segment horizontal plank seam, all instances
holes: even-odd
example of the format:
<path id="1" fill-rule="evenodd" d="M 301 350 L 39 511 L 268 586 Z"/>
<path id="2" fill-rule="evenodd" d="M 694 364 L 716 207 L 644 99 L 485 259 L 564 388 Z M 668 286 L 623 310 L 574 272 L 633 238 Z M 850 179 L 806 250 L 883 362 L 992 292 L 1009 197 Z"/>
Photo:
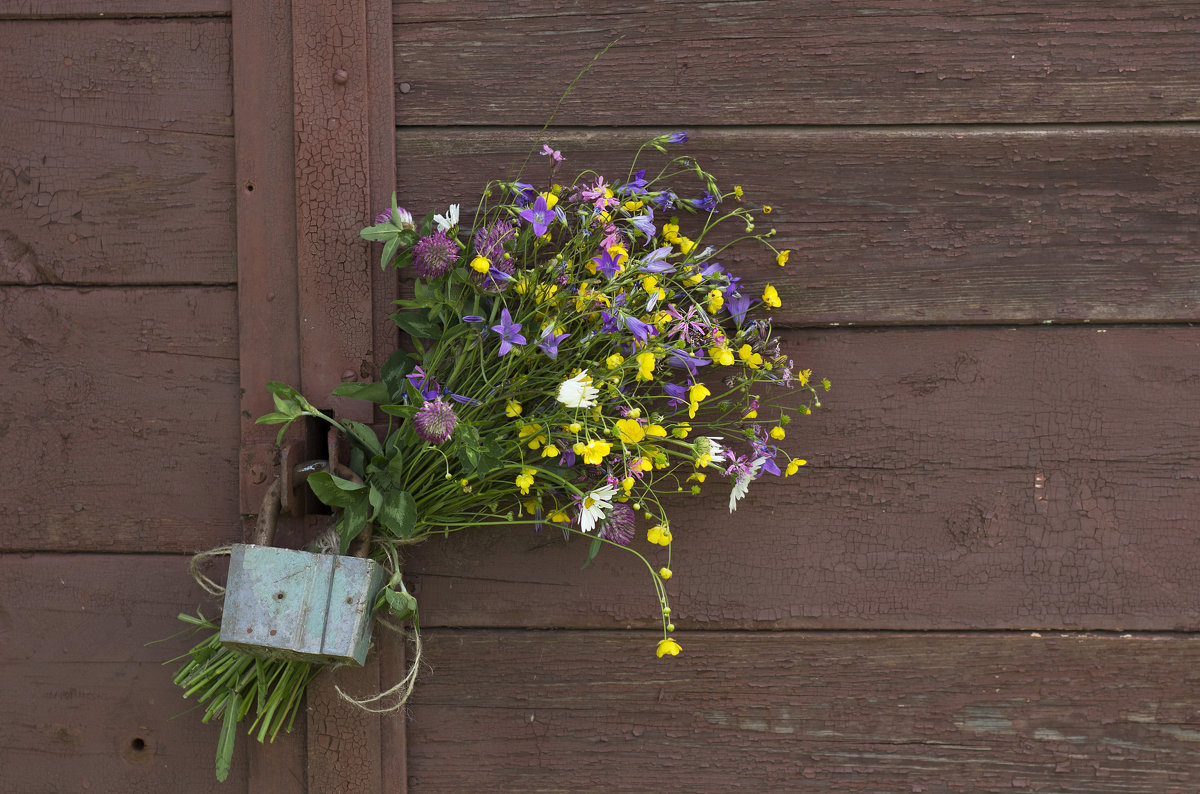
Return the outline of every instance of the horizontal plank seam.
<path id="1" fill-rule="evenodd" d="M 912 124 L 894 123 L 833 125 L 829 124 L 809 125 L 798 124 L 710 125 L 551 125 L 549 129 L 559 133 L 592 133 L 604 131 L 616 133 L 641 131 L 648 135 L 662 134 L 683 128 L 694 138 L 707 131 L 752 133 L 758 131 L 777 133 L 791 131 L 801 134 L 816 135 L 835 132 L 862 131 L 956 134 L 984 134 L 1001 132 L 1010 133 L 1025 130 L 1036 133 L 1059 132 L 1077 133 L 1081 130 L 1112 132 L 1160 131 L 1166 129 L 1200 133 L 1200 115 L 1195 121 L 1153 120 L 1095 122 L 990 122 L 977 124 L 951 123 L 932 123 Z M 539 124 L 519 125 L 425 125 L 397 125 L 397 131 L 418 131 L 434 133 L 462 131 L 479 132 L 521 132 L 538 133 L 542 128 Z M 681 154 L 686 154 L 686 145 L 676 149 Z"/>
<path id="2" fill-rule="evenodd" d="M 76 281 L 58 281 L 54 282 L 18 283 L 0 283 L 0 290 L 57 290 L 123 290 L 142 289 L 169 290 L 186 288 L 193 289 L 217 289 L 224 290 L 237 288 L 237 282 L 131 282 L 127 283 Z"/>
<path id="3" fill-rule="evenodd" d="M 108 13 L 102 12 L 66 14 L 0 14 L 0 21 L 67 21 L 152 20 L 218 19 L 231 17 L 231 11 L 191 12 L 172 12 L 155 13 Z"/>
<path id="4" fill-rule="evenodd" d="M 694 628 L 677 625 L 675 635 L 739 635 L 760 637 L 765 634 L 789 635 L 803 635 L 812 637 L 854 635 L 861 636 L 878 635 L 944 637 L 969 636 L 1024 637 L 1034 639 L 1200 639 L 1200 631 L 1166 630 L 1129 630 L 997 629 L 900 629 L 886 628 L 870 629 L 858 628 L 786 629 L 774 628 L 752 629 L 716 629 Z M 445 633 L 508 633 L 512 634 L 555 633 L 585 633 L 589 635 L 609 635 L 616 637 L 631 635 L 661 635 L 661 629 L 564 627 L 556 628 L 502 626 L 440 627 L 428 626 L 421 629 L 422 634 Z"/>

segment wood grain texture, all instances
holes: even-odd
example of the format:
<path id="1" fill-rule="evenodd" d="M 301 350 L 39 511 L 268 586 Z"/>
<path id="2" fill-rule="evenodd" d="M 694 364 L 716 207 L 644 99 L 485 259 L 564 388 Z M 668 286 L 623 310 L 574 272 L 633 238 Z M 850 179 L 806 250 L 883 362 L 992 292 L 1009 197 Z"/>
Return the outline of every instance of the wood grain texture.
<path id="1" fill-rule="evenodd" d="M 203 725 L 171 681 L 174 668 L 161 663 L 188 650 L 193 641 L 184 636 L 151 646 L 146 643 L 167 638 L 184 628 L 175 615 L 200 608 L 210 617 L 218 610 L 189 578 L 187 557 L 154 555 L 4 555 L 0 557 L 0 658 L 7 682 L 0 697 L 0 754 L 5 760 L 0 789 L 5 794 L 69 791 L 120 792 L 156 794 L 167 791 L 206 792 L 246 792 L 246 736 L 239 736 L 230 781 L 218 785 L 213 774 L 219 725 Z"/>
<path id="2" fill-rule="evenodd" d="M 1195 701 L 1200 641 L 1192 637 L 1117 637 L 1075 636 L 699 633 L 682 635 L 683 655 L 655 660 L 651 633 L 463 631 L 426 631 L 431 668 L 418 684 L 411 707 L 409 782 L 412 792 L 539 791 L 970 792 L 1049 791 L 1078 794 L 1191 794 L 1200 775 L 1199 724 Z"/>
<path id="3" fill-rule="evenodd" d="M 823 408 L 788 425 L 784 448 L 810 463 L 791 479 L 763 478 L 730 516 L 728 483 L 713 475 L 703 497 L 680 496 L 665 503 L 675 537 L 668 590 L 678 626 L 724 628 L 948 629 L 1027 628 L 1195 630 L 1200 624 L 1200 587 L 1194 573 L 1200 553 L 1194 518 L 1200 511 L 1197 477 L 1200 399 L 1200 333 L 1189 327 L 1040 328 L 807 332 L 787 333 L 787 352 L 802 366 L 834 381 Z M 619 627 L 655 625 L 657 610 L 648 571 L 634 556 L 607 549 L 584 571 L 587 543 L 563 543 L 560 533 L 516 527 L 499 531 L 475 530 L 429 541 L 410 551 L 404 570 L 417 586 L 423 626 Z M 640 521 L 636 545 L 658 569 L 667 554 L 643 540 L 648 523 Z"/>
<path id="4" fill-rule="evenodd" d="M 236 280 L 229 28 L 228 20 L 180 20 L 168 22 L 0 22 L 0 40 L 8 43 L 0 57 L 0 72 L 9 88 L 0 93 L 0 283 L 55 284 L 231 283 Z"/>
<path id="5" fill-rule="evenodd" d="M 778 268 L 770 251 L 747 243 L 726 259 L 759 295 L 764 282 L 776 283 L 784 304 L 777 321 L 788 324 L 897 324 L 1200 320 L 1200 235 L 1193 186 L 1200 178 L 1200 132 L 1187 128 L 1018 129 L 982 128 L 947 130 L 693 130 L 693 140 L 673 151 L 694 156 L 729 190 L 741 183 L 752 206 L 771 204 L 773 213 L 758 219 L 758 231 L 777 228 L 776 246 L 793 250 L 787 269 Z M 513 178 L 534 139 L 497 131 L 401 130 L 396 141 L 403 166 L 398 176 L 401 203 L 418 216 L 453 201 L 473 208 L 487 180 Z M 659 131 L 594 132 L 557 130 L 549 140 L 569 158 L 559 179 L 569 180 L 586 168 L 623 180 L 636 147 Z M 533 157 L 522 178 L 540 184 L 550 176 L 545 158 Z M 715 239 L 728 240 L 745 228 L 739 223 Z M 656 173 L 664 158 L 650 155 L 644 161 Z"/>
<path id="6" fill-rule="evenodd" d="M 506 3 L 405 0 L 395 3 L 398 124 L 541 125 L 574 75 L 603 47 L 623 36 L 563 103 L 555 123 L 596 125 L 725 124 L 903 124 L 922 123 L 1153 121 L 1195 119 L 1200 111 L 1195 39 L 1200 27 L 1194 2 L 1131 4 L 1113 0 L 1084 4 L 1070 1 L 1005 3 L 964 0 L 879 0 L 853 3 L 725 2 L 541 2 L 533 0 Z"/>
<path id="7" fill-rule="evenodd" d="M 231 23 L 234 51 L 237 195 L 237 253 L 239 360 L 241 391 L 240 509 L 243 514 L 256 513 L 278 467 L 277 426 L 255 424 L 257 418 L 276 409 L 266 383 L 274 381 L 300 385 L 300 357 L 297 258 L 297 206 L 293 109 L 292 36 L 289 4 L 276 0 L 243 1 Z M 303 441 L 301 427 L 288 431 L 296 441 Z"/>
<path id="8" fill-rule="evenodd" d="M 297 199 L 297 272 L 300 330 L 301 388 L 322 406 L 332 406 L 340 416 L 368 422 L 374 418 L 370 404 L 328 396 L 341 381 L 372 378 L 374 332 L 370 251 L 358 231 L 372 219 L 370 177 L 368 41 L 365 0 L 342 0 L 336 3 L 312 2 L 292 3 L 294 113 Z"/>
<path id="9" fill-rule="evenodd" d="M 158 0 L 0 0 L 0 19 L 23 19 L 61 18 L 108 19 L 127 17 L 150 17 L 229 16 L 232 0 L 190 0 L 186 3 L 173 0 L 169 4 Z"/>
<path id="10" fill-rule="evenodd" d="M 0 370 L 6 374 L 0 392 L 0 437 L 7 458 L 20 468 L 22 477 L 0 490 L 0 548 L 7 550 L 199 551 L 240 537 L 237 496 L 238 382 L 235 293 L 231 288 L 90 289 L 6 287 L 0 290 Z"/>

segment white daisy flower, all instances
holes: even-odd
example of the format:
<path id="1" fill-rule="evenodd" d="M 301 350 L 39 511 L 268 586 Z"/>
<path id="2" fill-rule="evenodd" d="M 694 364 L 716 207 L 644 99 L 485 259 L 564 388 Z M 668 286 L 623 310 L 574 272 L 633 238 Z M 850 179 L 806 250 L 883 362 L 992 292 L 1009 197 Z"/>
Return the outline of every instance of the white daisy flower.
<path id="1" fill-rule="evenodd" d="M 580 504 L 580 512 L 578 518 L 582 531 L 589 532 L 596 526 L 597 522 L 603 520 L 607 512 L 613 506 L 611 500 L 616 493 L 616 488 L 607 484 L 597 488 L 583 498 Z"/>
<path id="2" fill-rule="evenodd" d="M 589 408 L 597 405 L 596 399 L 599 390 L 591 385 L 592 381 L 586 369 L 575 376 L 560 384 L 557 397 L 558 401 L 571 408 Z"/>
<path id="3" fill-rule="evenodd" d="M 726 459 L 726 449 L 719 442 L 723 440 L 723 437 L 701 437 L 697 439 L 699 451 L 703 454 L 707 454 L 712 463 L 723 463 Z"/>
<path id="4" fill-rule="evenodd" d="M 731 513 L 735 511 L 737 502 L 747 494 L 750 482 L 758 477 L 759 471 L 767 458 L 758 458 L 751 462 L 748 469 L 739 474 L 733 486 L 729 503 L 729 510 Z"/>
<path id="5" fill-rule="evenodd" d="M 433 219 L 439 229 L 444 232 L 448 232 L 452 228 L 458 225 L 459 219 L 460 205 L 456 204 L 451 204 L 446 215 L 435 214 Z"/>

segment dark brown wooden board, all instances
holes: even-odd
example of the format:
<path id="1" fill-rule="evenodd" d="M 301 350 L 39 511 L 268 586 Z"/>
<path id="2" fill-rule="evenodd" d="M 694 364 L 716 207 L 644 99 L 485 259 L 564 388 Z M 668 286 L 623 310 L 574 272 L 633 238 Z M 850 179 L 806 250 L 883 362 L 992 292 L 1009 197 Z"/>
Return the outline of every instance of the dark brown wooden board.
<path id="1" fill-rule="evenodd" d="M 0 289 L 0 440 L 15 473 L 0 493 L 0 550 L 77 550 L 194 552 L 240 538 L 238 503 L 238 385 L 236 294 L 233 288 L 108 288 L 8 287 Z"/>
<path id="2" fill-rule="evenodd" d="M 231 0 L 191 0 L 185 3 L 174 0 L 169 4 L 158 0 L 0 0 L 0 19 L 80 18 L 87 19 L 109 19 L 127 17 L 150 17 L 229 16 L 231 8 Z"/>
<path id="3" fill-rule="evenodd" d="M 1200 131 L 1173 127 L 1117 128 L 852 130 L 698 129 L 691 142 L 672 151 L 695 156 L 726 190 L 743 185 L 748 206 L 772 205 L 773 213 L 759 217 L 758 231 L 777 229 L 776 246 L 793 250 L 788 266 L 780 270 L 771 252 L 750 243 L 722 261 L 747 279 L 757 297 L 764 283 L 775 283 L 785 305 L 776 315 L 787 324 L 887 324 L 1175 321 L 1200 319 L 1200 243 L 1193 186 L 1200 177 Z M 534 133 L 402 129 L 397 136 L 401 204 L 420 216 L 454 201 L 473 209 L 488 179 L 513 179 L 530 148 Z M 623 181 L 636 146 L 661 131 L 590 132 L 556 131 L 547 139 L 568 158 L 558 179 L 571 180 L 582 170 L 595 169 L 613 181 Z M 522 179 L 546 185 L 550 174 L 545 158 L 534 156 Z M 642 161 L 657 173 L 665 159 L 652 153 Z M 739 222 L 716 239 L 728 240 L 745 229 Z"/>
<path id="4" fill-rule="evenodd" d="M 817 413 L 791 422 L 783 447 L 811 463 L 790 479 L 763 477 L 731 516 L 728 482 L 711 476 L 705 497 L 682 496 L 667 503 L 675 538 L 669 594 L 680 627 L 880 629 L 1092 629 L 1195 630 L 1200 624 L 1199 540 L 1194 521 L 1200 510 L 1200 422 L 1200 331 L 1185 326 L 1107 328 L 913 329 L 790 332 L 786 351 L 799 363 L 835 384 Z M 471 531 L 428 541 L 410 552 L 404 569 L 417 588 L 423 626 L 615 627 L 658 623 L 650 573 L 635 557 L 608 548 L 584 571 L 587 543 L 564 544 L 558 531 L 535 532 L 529 527 Z M 640 521 L 636 549 L 648 555 L 655 570 L 666 562 L 665 552 L 643 539 L 648 523 Z"/>
<path id="5" fill-rule="evenodd" d="M 151 646 L 146 643 L 167 638 L 187 627 L 175 618 L 181 612 L 215 615 L 218 610 L 190 578 L 187 557 L 110 555 L 0 554 L 0 660 L 7 680 L 0 696 L 0 755 L 5 759 L 0 788 L 6 794 L 61 791 L 124 792 L 147 794 L 166 792 L 246 792 L 246 736 L 239 736 L 231 778 L 223 785 L 215 781 L 214 760 L 220 725 L 203 725 L 171 680 L 175 668 L 161 663 L 187 651 L 196 640 L 181 637 Z"/>
<path id="6" fill-rule="evenodd" d="M 688 633 L 681 636 L 682 656 L 655 660 L 651 633 L 476 631 L 425 631 L 429 662 L 410 706 L 409 789 L 421 792 L 506 791 L 518 792 L 615 791 L 991 792 L 1040 791 L 1085 794 L 1192 794 L 1200 777 L 1200 718 L 1196 706 L 1200 641 L 1193 637 L 1046 636 L 971 634 Z"/>
<path id="7" fill-rule="evenodd" d="M 858 3 L 589 1 L 492 3 L 480 0 L 450 4 L 416 0 L 395 3 L 397 123 L 435 125 L 541 125 L 570 81 L 603 47 L 621 37 L 563 103 L 555 123 L 596 125 L 699 124 L 871 124 L 1195 120 L 1200 112 L 1200 67 L 1194 53 L 1200 22 L 1193 3 L 1051 2 L 998 3 L 967 0 L 878 0 Z"/>
<path id="8" fill-rule="evenodd" d="M 168 21 L 0 22 L 0 72 L 8 86 L 0 100 L 0 283 L 34 284 L 57 283 L 93 284 L 232 283 L 236 280 L 229 20 L 205 19 Z"/>

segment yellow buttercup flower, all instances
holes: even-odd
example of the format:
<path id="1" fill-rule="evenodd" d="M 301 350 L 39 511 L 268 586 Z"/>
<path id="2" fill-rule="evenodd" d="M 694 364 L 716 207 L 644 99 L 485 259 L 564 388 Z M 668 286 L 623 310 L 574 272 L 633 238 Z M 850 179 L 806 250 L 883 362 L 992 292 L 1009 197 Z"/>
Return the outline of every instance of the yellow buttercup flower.
<path id="1" fill-rule="evenodd" d="M 775 287 L 769 284 L 765 287 L 762 299 L 768 308 L 781 308 L 781 302 L 777 291 Z"/>
<path id="2" fill-rule="evenodd" d="M 666 638 L 659 642 L 656 651 L 656 655 L 659 659 L 666 655 L 673 656 L 678 655 L 682 649 L 678 642 L 671 638 Z"/>
<path id="3" fill-rule="evenodd" d="M 632 477 L 627 477 L 622 480 L 620 484 L 626 495 L 629 495 L 636 480 Z"/>
<path id="4" fill-rule="evenodd" d="M 667 526 L 659 524 L 649 529 L 647 533 L 647 538 L 648 542 L 662 546 L 666 546 L 670 544 L 672 537 L 670 530 Z"/>
<path id="5" fill-rule="evenodd" d="M 664 580 L 669 580 L 672 575 L 672 571 L 667 567 L 662 567 L 659 571 L 660 577 Z"/>
<path id="6" fill-rule="evenodd" d="M 750 419 L 756 419 L 758 415 L 756 410 L 751 410 L 743 416 L 743 420 Z"/>
<path id="7" fill-rule="evenodd" d="M 777 440 L 783 440 L 787 434 L 782 426 L 777 426 L 772 428 L 769 434 L 772 439 Z"/>
<path id="8" fill-rule="evenodd" d="M 518 487 L 522 495 L 528 494 L 530 488 L 534 482 L 534 476 L 536 473 L 536 469 L 530 468 L 523 468 L 521 474 L 515 478 L 515 483 Z"/>
<path id="9" fill-rule="evenodd" d="M 776 263 L 781 267 L 785 266 L 789 260 L 790 250 L 783 250 L 778 253 L 776 257 Z"/>
<path id="10" fill-rule="evenodd" d="M 739 358 L 745 363 L 752 368 L 757 369 L 761 368 L 763 362 L 760 354 L 754 352 L 750 344 L 744 344 L 738 351 Z"/>
<path id="11" fill-rule="evenodd" d="M 686 237 L 680 237 L 678 243 L 681 252 L 686 256 L 693 250 L 696 245 L 694 241 Z"/>
<path id="12" fill-rule="evenodd" d="M 485 274 L 490 270 L 491 264 L 489 259 L 478 254 L 470 263 L 470 267 L 478 273 Z"/>
<path id="13" fill-rule="evenodd" d="M 645 434 L 650 437 L 658 437 L 663 438 L 667 437 L 667 432 L 663 426 L 658 424 L 650 424 L 645 427 Z"/>
<path id="14" fill-rule="evenodd" d="M 507 400 L 505 412 L 507 417 L 512 418 L 520 416 L 523 410 L 522 404 L 513 400 Z"/>
<path id="15" fill-rule="evenodd" d="M 636 378 L 639 381 L 652 381 L 656 362 L 654 353 L 644 352 L 637 355 L 636 359 L 638 366 L 638 372 Z"/>
<path id="16" fill-rule="evenodd" d="M 741 201 L 744 195 L 743 188 L 739 185 L 735 185 L 733 189 L 733 193 L 736 200 Z"/>
<path id="17" fill-rule="evenodd" d="M 541 196 L 545 199 L 545 202 L 548 209 L 552 210 L 558 202 L 559 198 L 554 192 L 544 192 L 539 194 Z"/>
<path id="18" fill-rule="evenodd" d="M 681 422 L 674 427 L 671 434 L 675 439 L 685 439 L 691 431 L 691 427 L 689 423 L 685 422 Z"/>
<path id="19" fill-rule="evenodd" d="M 624 357 L 618 353 L 614 353 L 607 357 L 605 361 L 606 367 L 611 370 L 616 369 L 625 361 Z"/>
<path id="20" fill-rule="evenodd" d="M 728 348 L 723 346 L 710 347 L 708 351 L 713 361 L 720 365 L 725 366 L 733 365 L 735 361 L 732 351 Z"/>
<path id="21" fill-rule="evenodd" d="M 788 464 L 785 470 L 785 476 L 790 476 L 796 473 L 800 467 L 806 465 L 808 461 L 801 459 L 791 459 Z"/>
<path id="22" fill-rule="evenodd" d="M 581 454 L 585 463 L 592 465 L 600 465 L 603 461 L 610 453 L 612 448 L 610 443 L 603 441 L 593 440 L 588 442 L 584 445 L 577 445 L 575 450 L 577 454 Z M 582 449 L 577 448 L 582 446 Z"/>
<path id="23" fill-rule="evenodd" d="M 542 451 L 542 457 L 547 458 L 558 456 L 560 452 L 556 446 L 552 445 L 547 445 Z"/>
<path id="24" fill-rule="evenodd" d="M 627 444 L 634 444 L 642 441 L 645 436 L 644 430 L 638 421 L 633 419 L 620 419 L 615 422 L 616 432 L 620 441 Z"/>
<path id="25" fill-rule="evenodd" d="M 722 307 L 724 303 L 724 298 L 722 293 L 718 289 L 713 289 L 708 293 L 707 300 L 707 306 L 710 314 L 716 314 Z"/>

